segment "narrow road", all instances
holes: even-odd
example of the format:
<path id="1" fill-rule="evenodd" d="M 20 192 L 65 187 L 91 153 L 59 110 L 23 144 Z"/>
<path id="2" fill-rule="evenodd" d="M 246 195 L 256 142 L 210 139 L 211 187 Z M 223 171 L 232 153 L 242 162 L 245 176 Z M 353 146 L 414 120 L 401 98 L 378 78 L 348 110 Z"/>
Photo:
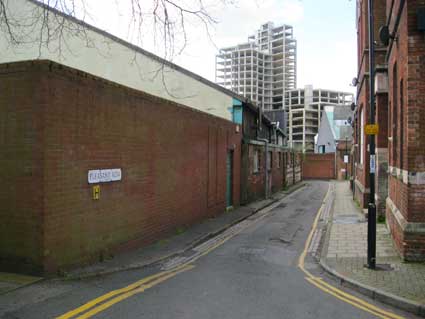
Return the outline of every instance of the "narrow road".
<path id="1" fill-rule="evenodd" d="M 51 286 L 59 292 L 39 302 L 27 305 L 3 314 L 2 318 L 156 318 L 233 318 L 286 318 L 291 319 L 322 318 L 326 319 L 353 318 L 414 318 L 379 304 L 378 307 L 387 311 L 387 315 L 365 310 L 354 302 L 351 304 L 326 291 L 325 284 L 318 288 L 314 281 L 306 279 L 306 274 L 299 268 L 299 259 L 305 250 L 305 244 L 310 232 L 311 227 L 328 189 L 328 182 L 310 182 L 307 186 L 287 197 L 270 210 L 256 215 L 193 250 L 186 255 L 146 269 L 124 272 L 82 282 L 72 282 L 59 287 Z M 323 273 L 311 257 L 306 256 L 305 268 L 312 277 L 319 276 L 326 282 L 337 285 Z M 360 297 L 368 303 L 375 306 L 376 302 Z M 356 293 L 346 291 L 350 296 Z"/>

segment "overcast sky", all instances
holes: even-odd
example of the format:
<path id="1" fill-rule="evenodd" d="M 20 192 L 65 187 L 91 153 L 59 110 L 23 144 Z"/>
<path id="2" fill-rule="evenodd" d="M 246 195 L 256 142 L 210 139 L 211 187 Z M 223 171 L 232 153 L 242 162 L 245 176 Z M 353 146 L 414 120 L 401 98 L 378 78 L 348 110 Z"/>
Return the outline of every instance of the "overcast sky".
<path id="1" fill-rule="evenodd" d="M 185 50 L 181 55 L 174 58 L 173 62 L 178 64 L 210 80 L 215 81 L 215 57 L 220 47 L 230 46 L 245 42 L 248 36 L 254 33 L 264 22 L 273 21 L 275 25 L 288 24 L 294 26 L 294 33 L 298 42 L 297 53 L 297 63 L 298 87 L 302 87 L 307 84 L 312 84 L 316 87 L 354 92 L 355 90 L 349 84 L 352 78 L 356 76 L 356 39 L 355 16 L 355 0 L 240 0 L 236 5 L 222 6 L 213 6 L 210 10 L 218 22 L 211 31 L 213 42 L 209 40 L 202 26 L 194 21 L 186 26 L 188 37 L 188 44 Z M 124 9 L 117 11 L 114 3 L 107 5 L 107 1 L 101 0 L 92 0 L 92 2 L 102 5 L 91 5 L 93 18 L 90 22 L 114 34 L 133 42 L 138 42 L 133 33 L 129 37 L 128 26 Z M 156 48 L 152 45 L 148 30 L 143 38 L 141 46 L 154 53 L 158 53 Z"/>

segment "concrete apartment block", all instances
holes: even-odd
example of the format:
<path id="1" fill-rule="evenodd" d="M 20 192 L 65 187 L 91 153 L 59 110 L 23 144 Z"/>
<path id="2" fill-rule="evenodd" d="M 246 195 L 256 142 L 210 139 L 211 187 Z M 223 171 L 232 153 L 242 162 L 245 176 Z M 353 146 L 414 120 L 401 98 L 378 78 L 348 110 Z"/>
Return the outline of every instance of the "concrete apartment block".
<path id="1" fill-rule="evenodd" d="M 220 49 L 219 53 L 216 57 L 216 83 L 250 99 L 261 108 L 265 110 L 276 110 L 284 108 L 284 100 L 285 90 L 296 88 L 296 51 L 297 43 L 293 33 L 293 27 L 288 25 L 275 26 L 271 21 L 261 26 L 261 27 L 256 33 L 248 38 L 248 42 L 234 46 Z"/>

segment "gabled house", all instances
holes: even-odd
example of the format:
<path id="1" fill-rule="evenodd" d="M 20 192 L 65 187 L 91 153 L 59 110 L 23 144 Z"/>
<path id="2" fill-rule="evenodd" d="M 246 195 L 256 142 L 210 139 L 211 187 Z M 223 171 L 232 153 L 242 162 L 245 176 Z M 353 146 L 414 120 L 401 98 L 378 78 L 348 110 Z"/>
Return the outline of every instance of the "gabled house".
<path id="1" fill-rule="evenodd" d="M 351 140 L 352 136 L 352 129 L 349 120 L 351 113 L 348 107 L 344 107 L 340 106 L 342 107 L 326 108 L 322 112 L 321 121 L 320 126 L 315 145 L 315 153 L 333 153 L 336 151 L 338 142 L 340 141 Z"/>

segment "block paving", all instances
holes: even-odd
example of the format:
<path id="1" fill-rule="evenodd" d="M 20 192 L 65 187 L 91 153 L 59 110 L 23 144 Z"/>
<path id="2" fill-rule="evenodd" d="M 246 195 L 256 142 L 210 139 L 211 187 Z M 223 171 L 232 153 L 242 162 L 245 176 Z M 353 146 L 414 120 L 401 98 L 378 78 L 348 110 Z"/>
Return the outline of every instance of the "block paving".
<path id="1" fill-rule="evenodd" d="M 404 262 L 399 256 L 394 247 L 390 232 L 385 224 L 377 224 L 377 263 L 379 270 L 371 270 L 363 266 L 367 263 L 367 223 L 361 210 L 353 200 L 348 182 L 338 182 L 334 181 L 335 196 L 333 209 L 328 219 L 330 229 L 330 233 L 327 244 L 322 252 L 322 259 L 328 266 L 342 275 L 360 283 L 409 300 L 416 303 L 425 304 L 425 263 L 414 263 Z"/>

